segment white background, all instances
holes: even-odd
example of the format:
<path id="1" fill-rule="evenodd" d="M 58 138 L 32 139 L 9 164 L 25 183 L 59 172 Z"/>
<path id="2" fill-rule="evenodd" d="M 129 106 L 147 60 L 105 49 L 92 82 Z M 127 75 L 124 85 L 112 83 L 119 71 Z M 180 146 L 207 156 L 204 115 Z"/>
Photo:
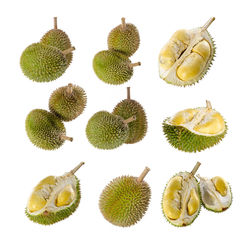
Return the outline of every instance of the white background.
<path id="1" fill-rule="evenodd" d="M 191 0 L 165 1 L 107 1 L 25 1 L 2 1 L 0 18 L 1 32 L 1 152 L 0 211 L 1 249 L 43 249 L 121 249 L 212 249 L 247 248 L 249 231 L 249 156 L 249 16 L 248 1 L 197 1 Z M 203 176 L 211 176 L 220 175 L 231 183 L 234 199 L 231 208 L 220 215 L 203 209 L 193 225 L 183 228 L 176 228 L 167 222 L 161 213 L 161 198 L 165 185 L 171 176 L 180 171 L 190 171 L 198 160 L 202 163 L 198 173 Z M 181 88 L 169 85 L 158 77 L 158 55 L 161 48 L 175 31 L 181 28 L 192 28 L 203 25 L 212 15 L 217 18 L 208 30 L 214 38 L 217 46 L 217 56 L 211 69 L 203 80 L 194 86 Z M 67 135 L 75 138 L 73 142 L 67 142 L 57 151 L 46 151 L 36 148 L 29 140 L 25 131 L 25 117 L 31 110 L 37 108 L 48 109 L 48 99 L 53 90 L 70 82 L 79 85 L 85 89 L 88 97 L 87 107 L 82 115 L 70 123 L 66 123 Z M 145 108 L 148 118 L 148 133 L 142 142 L 132 145 L 124 145 L 114 150 L 107 151 L 95 149 L 87 140 L 85 130 L 88 119 L 96 112 L 102 110 L 112 111 L 113 107 L 121 100 L 126 97 L 126 86 L 131 86 L 131 97 L 140 102 Z M 162 132 L 162 121 L 168 116 L 183 109 L 204 106 L 206 98 L 225 117 L 229 128 L 227 136 L 219 145 L 199 153 L 185 153 L 172 148 L 165 139 Z M 81 202 L 76 212 L 65 220 L 51 226 L 43 226 L 29 221 L 24 213 L 27 200 L 34 186 L 43 178 L 49 175 L 61 175 L 76 166 L 81 160 L 87 163 L 76 173 L 81 182 L 82 192 Z M 152 199 L 147 213 L 139 223 L 129 228 L 119 228 L 107 222 L 99 211 L 98 204 L 99 195 L 107 183 L 115 177 L 127 174 L 137 176 L 146 166 L 150 166 L 151 171 L 146 178 L 152 189 Z M 76 48 L 72 64 L 61 78 L 49 83 L 36 83 L 31 81 L 22 74 L 19 64 L 20 54 L 30 44 L 38 41 L 45 32 L 53 27 L 53 16 L 58 16 L 58 27 L 67 32 Z M 123 16 L 138 27 L 141 38 L 141 44 L 138 51 L 132 56 L 132 62 L 141 61 L 142 66 L 136 68 L 132 79 L 123 85 L 114 86 L 103 83 L 97 78 L 92 69 L 92 59 L 96 52 L 107 48 L 106 39 L 110 30 L 119 24 Z"/>

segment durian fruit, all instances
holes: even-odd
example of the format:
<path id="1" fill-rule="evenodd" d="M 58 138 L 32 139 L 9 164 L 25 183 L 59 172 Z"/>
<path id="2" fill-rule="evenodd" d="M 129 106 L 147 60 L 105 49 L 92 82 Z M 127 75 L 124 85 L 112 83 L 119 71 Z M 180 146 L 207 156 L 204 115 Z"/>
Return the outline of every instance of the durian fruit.
<path id="1" fill-rule="evenodd" d="M 66 55 L 72 52 L 76 48 L 72 47 L 63 51 L 59 50 L 58 48 L 47 45 L 40 43 L 34 43 L 27 47 L 23 52 L 21 56 L 20 63 L 21 68 L 25 76 L 34 81 L 39 82 L 47 82 L 52 81 L 60 77 L 64 73 L 68 66 L 68 61 L 67 63 Z"/>
<path id="2" fill-rule="evenodd" d="M 127 119 L 132 116 L 136 116 L 136 120 L 128 124 L 129 130 L 129 135 L 125 143 L 130 144 L 136 143 L 137 142 L 143 139 L 143 138 L 146 134 L 147 130 L 147 120 L 145 112 L 142 106 L 136 101 L 131 99 L 130 96 L 130 87 L 127 87 L 127 99 L 122 100 L 121 102 L 117 104 L 113 111 L 113 114 L 116 115 L 123 117 L 125 119 Z"/>
<path id="3" fill-rule="evenodd" d="M 198 175 L 198 177 L 200 180 L 199 184 L 202 203 L 206 209 L 216 212 L 220 212 L 224 211 L 229 208 L 232 202 L 232 194 L 231 189 L 229 183 L 225 181 L 222 177 L 216 176 L 210 179 L 211 178 L 205 178 Z"/>
<path id="4" fill-rule="evenodd" d="M 62 51 L 66 50 L 72 47 L 70 40 L 68 36 L 63 30 L 59 29 L 58 30 L 57 21 L 57 17 L 54 17 L 54 28 L 48 31 L 42 38 L 40 42 L 43 44 L 55 47 Z M 71 52 L 66 55 L 67 63 L 68 67 L 72 60 L 73 54 L 72 52 Z"/>
<path id="5" fill-rule="evenodd" d="M 135 25 L 128 23 L 125 22 L 125 18 L 121 18 L 122 23 L 120 25 L 111 30 L 108 37 L 108 48 L 111 49 L 116 50 L 123 53 L 128 56 L 130 56 L 134 54 L 137 50 L 139 46 L 140 42 L 140 38 L 139 33 Z"/>
<path id="6" fill-rule="evenodd" d="M 186 109 L 175 114 L 174 116 L 166 118 L 163 123 L 163 131 L 169 143 L 174 147 L 180 150 L 188 152 L 194 152 L 201 151 L 205 149 L 213 146 L 220 142 L 223 139 L 227 132 L 227 126 L 225 121 L 221 114 L 215 110 L 211 108 L 211 104 L 208 100 L 206 107 L 190 109 Z"/>
<path id="7" fill-rule="evenodd" d="M 26 132 L 31 142 L 36 146 L 43 149 L 48 150 L 53 150 L 59 148 L 64 142 L 66 140 L 72 141 L 74 139 L 66 136 L 66 130 L 61 120 L 55 115 L 45 110 L 39 109 L 33 109 L 28 115 L 25 122 Z"/>
<path id="8" fill-rule="evenodd" d="M 149 185 L 142 179 L 146 176 L 150 169 L 146 167 L 145 169 L 139 177 L 128 176 L 124 176 L 118 177 L 112 180 L 105 188 L 100 196 L 99 205 L 100 210 L 103 215 L 105 219 L 114 225 L 122 227 L 128 227 L 133 225 L 137 223 L 143 216 L 147 210 L 151 197 L 151 193 Z"/>
<path id="9" fill-rule="evenodd" d="M 124 143 L 127 139 L 129 135 L 129 129 L 128 124 L 137 118 L 133 116 L 125 120 L 121 117 L 110 113 L 106 111 L 101 111 L 96 113 L 90 118 L 86 127 L 86 134 L 89 141 L 94 147 L 101 149 L 113 149 L 118 147 Z"/>
<path id="10" fill-rule="evenodd" d="M 184 29 L 176 31 L 170 39 L 168 43 L 161 49 L 159 56 L 159 73 L 161 78 L 168 83 L 179 86 L 185 86 L 192 85 L 202 79 L 209 69 L 212 64 L 213 59 L 215 54 L 215 45 L 212 38 L 208 32 L 207 29 L 215 19 L 213 16 L 203 27 L 201 27 L 189 30 L 184 30 Z"/>
<path id="11" fill-rule="evenodd" d="M 162 199 L 162 207 L 163 213 L 166 219 L 173 225 L 178 227 L 187 226 L 191 224 L 195 220 L 199 214 L 201 206 L 201 203 L 199 193 L 199 188 L 197 180 L 194 176 L 198 169 L 201 164 L 198 161 L 197 163 L 191 172 L 180 172 L 178 173 L 170 179 L 165 188 Z"/>
<path id="12" fill-rule="evenodd" d="M 61 87 L 55 90 L 51 95 L 49 101 L 49 108 L 51 112 L 58 116 L 61 120 L 66 121 L 70 121 L 78 117 L 83 111 L 86 105 L 87 99 L 85 91 L 79 86 L 74 85 L 70 83 L 67 86 Z"/>
<path id="13" fill-rule="evenodd" d="M 139 62 L 135 63 L 131 63 L 131 62 L 128 57 L 119 52 L 111 50 L 104 50 L 96 54 L 93 60 L 93 68 L 95 72 L 99 79 L 107 83 L 115 85 L 123 84 L 131 78 L 133 74 L 133 67 L 138 66 L 142 64 Z"/>
<path id="14" fill-rule="evenodd" d="M 60 221 L 70 216 L 77 208 L 80 202 L 81 195 L 80 190 L 80 184 L 78 179 L 75 175 L 75 173 L 85 162 L 81 162 L 78 166 L 69 172 L 61 176 L 49 176 L 45 178 L 41 181 L 38 184 L 33 190 L 26 207 L 25 212 L 27 216 L 31 221 L 44 225 L 50 225 Z"/>

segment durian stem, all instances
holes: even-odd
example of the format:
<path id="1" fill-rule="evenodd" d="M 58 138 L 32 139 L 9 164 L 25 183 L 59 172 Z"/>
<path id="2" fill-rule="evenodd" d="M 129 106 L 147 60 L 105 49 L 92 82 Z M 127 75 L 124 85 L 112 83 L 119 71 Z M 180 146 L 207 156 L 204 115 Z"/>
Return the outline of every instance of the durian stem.
<path id="1" fill-rule="evenodd" d="M 215 17 L 213 17 L 209 19 L 202 28 L 202 31 L 208 30 L 207 29 L 212 23 L 215 19 Z"/>
<path id="2" fill-rule="evenodd" d="M 136 116 L 134 114 L 133 116 L 125 120 L 124 121 L 125 124 L 127 124 L 131 122 L 136 120 Z"/>
<path id="3" fill-rule="evenodd" d="M 150 170 L 150 168 L 146 167 L 139 177 L 138 176 L 137 180 L 140 184 L 144 179 L 146 175 L 147 175 Z"/>
<path id="4" fill-rule="evenodd" d="M 70 174 L 74 175 L 76 172 L 77 171 L 78 171 L 81 166 L 85 164 L 85 162 L 80 162 L 75 168 L 70 171 Z"/>
<path id="5" fill-rule="evenodd" d="M 190 174 L 191 174 L 193 177 L 199 168 L 201 164 L 200 162 L 197 162 Z"/>
<path id="6" fill-rule="evenodd" d="M 125 19 L 123 16 L 121 19 L 122 23 L 121 25 L 122 27 L 123 32 L 126 28 L 126 24 Z"/>
<path id="7" fill-rule="evenodd" d="M 127 99 L 130 100 L 130 87 L 127 87 Z"/>
<path id="8" fill-rule="evenodd" d="M 206 100 L 206 106 L 208 109 L 212 109 L 212 106 L 210 101 Z"/>
<path id="9" fill-rule="evenodd" d="M 54 17 L 54 29 L 58 29 L 57 24 L 57 17 Z"/>
<path id="10" fill-rule="evenodd" d="M 63 134 L 62 136 L 61 134 L 61 139 L 63 140 L 67 140 L 72 142 L 73 140 L 73 138 L 71 137 L 69 137 Z"/>
<path id="11" fill-rule="evenodd" d="M 136 62 L 138 63 L 130 63 L 129 66 L 131 68 L 138 66 L 141 66 L 141 62 Z"/>
<path id="12" fill-rule="evenodd" d="M 71 95 L 73 91 L 73 84 L 71 83 L 69 83 L 66 90 L 67 94 Z"/>
<path id="13" fill-rule="evenodd" d="M 67 49 L 61 52 L 64 53 L 62 54 L 66 55 L 70 53 L 75 50 L 75 47 L 72 47 Z"/>

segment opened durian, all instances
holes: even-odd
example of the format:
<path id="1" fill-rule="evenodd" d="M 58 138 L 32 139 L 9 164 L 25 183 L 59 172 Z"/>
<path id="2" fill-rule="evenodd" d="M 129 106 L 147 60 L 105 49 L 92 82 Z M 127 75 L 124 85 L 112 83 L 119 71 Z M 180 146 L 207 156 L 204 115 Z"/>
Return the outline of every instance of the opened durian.
<path id="1" fill-rule="evenodd" d="M 224 211 L 229 208 L 232 202 L 232 196 L 231 189 L 229 185 L 222 177 L 216 176 L 210 179 L 211 178 L 204 178 L 198 175 L 198 177 L 200 180 L 199 184 L 202 203 L 206 209 L 216 212 L 220 212 Z"/>
<path id="2" fill-rule="evenodd" d="M 55 115 L 45 110 L 39 109 L 35 109 L 30 112 L 27 117 L 25 122 L 26 132 L 31 142 L 36 146 L 43 149 L 48 150 L 53 150 L 58 148 L 67 140 L 71 141 L 74 139 L 66 136 L 66 130 L 61 120 Z"/>
<path id="3" fill-rule="evenodd" d="M 127 139 L 129 135 L 129 129 L 128 124 L 137 118 L 133 116 L 125 120 L 121 117 L 110 113 L 106 111 L 101 111 L 96 113 L 90 118 L 86 127 L 86 134 L 89 141 L 92 145 L 100 149 L 113 149 L 123 144 Z"/>
<path id="4" fill-rule="evenodd" d="M 142 64 L 140 62 L 136 63 L 131 63 L 131 62 L 128 57 L 121 53 L 113 50 L 104 50 L 96 54 L 93 60 L 93 68 L 95 72 L 99 79 L 106 83 L 117 85 L 122 84 L 129 80 L 132 77 L 133 73 L 133 68 Z"/>
<path id="5" fill-rule="evenodd" d="M 145 169 L 139 177 L 128 176 L 124 176 L 118 177 L 112 180 L 105 188 L 100 196 L 99 205 L 100 210 L 103 215 L 105 219 L 114 225 L 124 227 L 128 227 L 137 223 L 143 216 L 146 212 L 151 198 L 151 193 L 149 185 L 142 179 L 146 176 L 150 169 L 146 167 Z"/>
<path id="6" fill-rule="evenodd" d="M 135 25 L 128 23 L 125 22 L 125 18 L 122 18 L 122 24 L 121 24 L 113 29 L 112 30 L 109 34 L 108 39 L 108 48 L 111 49 L 116 50 L 123 53 L 128 56 L 130 56 L 134 54 L 138 48 L 140 43 L 140 38 L 139 33 Z"/>
<path id="7" fill-rule="evenodd" d="M 198 169 L 201 164 L 198 161 L 194 168 L 191 172 L 180 172 L 171 178 L 167 184 L 164 191 L 162 201 L 162 208 L 164 215 L 169 222 L 175 226 L 181 227 L 189 225 L 198 217 L 201 206 L 201 203 L 199 193 L 199 188 L 197 180 L 194 176 Z"/>
<path id="8" fill-rule="evenodd" d="M 61 176 L 49 176 L 42 180 L 38 184 L 34 189 L 29 199 L 26 207 L 25 212 L 28 218 L 34 222 L 44 225 L 50 225 L 60 221 L 70 216 L 77 208 L 80 202 L 81 195 L 80 190 L 80 184 L 78 179 L 75 175 L 75 172 L 85 163 L 81 162 L 78 166 L 69 172 Z"/>
<path id="9" fill-rule="evenodd" d="M 225 121 L 219 112 L 211 108 L 211 103 L 207 100 L 207 106 L 203 108 L 187 109 L 179 112 L 175 114 L 175 115 L 164 120 L 163 125 L 163 131 L 169 143 L 174 147 L 180 150 L 188 152 L 194 152 L 201 151 L 205 149 L 213 146 L 220 142 L 223 139 L 227 132 L 227 126 Z"/>
<path id="10" fill-rule="evenodd" d="M 168 43 L 161 49 L 159 57 L 159 73 L 161 78 L 168 83 L 179 86 L 186 86 L 191 85 L 197 82 L 202 79 L 209 69 L 212 63 L 215 53 L 215 45 L 212 38 L 208 32 L 207 29 L 215 19 L 213 16 L 203 27 L 201 27 L 189 30 L 180 30 L 176 31 L 170 39 Z"/>
<path id="11" fill-rule="evenodd" d="M 74 85 L 70 83 L 67 86 L 56 89 L 51 95 L 49 101 L 49 108 L 51 112 L 58 116 L 61 120 L 66 121 L 70 121 L 78 117 L 83 111 L 86 105 L 87 99 L 85 91 L 79 86 Z"/>
<path id="12" fill-rule="evenodd" d="M 123 117 L 125 119 L 127 119 L 132 116 L 136 116 L 136 120 L 128 124 L 129 130 L 129 135 L 125 143 L 130 144 L 135 143 L 143 139 L 147 131 L 147 120 L 145 112 L 142 106 L 136 101 L 131 99 L 130 96 L 130 87 L 127 87 L 127 99 L 122 100 L 121 102 L 117 104 L 113 111 L 113 114 Z"/>

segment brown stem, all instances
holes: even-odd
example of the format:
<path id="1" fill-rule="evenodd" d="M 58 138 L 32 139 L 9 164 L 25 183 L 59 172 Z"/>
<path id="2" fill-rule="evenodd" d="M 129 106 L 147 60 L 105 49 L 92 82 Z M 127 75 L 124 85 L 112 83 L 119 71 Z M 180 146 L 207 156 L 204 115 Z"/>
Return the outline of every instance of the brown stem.
<path id="1" fill-rule="evenodd" d="M 130 100 L 130 87 L 127 87 L 127 99 Z"/>
<path id="2" fill-rule="evenodd" d="M 144 170 L 139 177 L 137 179 L 138 182 L 141 183 L 150 170 L 151 169 L 147 167 L 146 166 Z"/>
<path id="3" fill-rule="evenodd" d="M 121 25 L 123 32 L 126 28 L 126 24 L 125 19 L 123 16 L 121 19 L 122 23 Z"/>
<path id="4" fill-rule="evenodd" d="M 66 89 L 67 94 L 71 95 L 73 91 L 73 84 L 69 83 Z"/>
<path id="5" fill-rule="evenodd" d="M 67 49 L 61 52 L 64 53 L 62 54 L 66 55 L 70 53 L 75 50 L 75 47 L 72 47 Z"/>
<path id="6" fill-rule="evenodd" d="M 202 31 L 208 30 L 207 29 L 212 23 L 215 19 L 215 17 L 213 17 L 209 19 L 202 28 Z"/>
<path id="7" fill-rule="evenodd" d="M 85 164 L 85 162 L 80 162 L 75 168 L 70 171 L 70 174 L 74 175 L 76 172 L 77 171 L 78 171 L 81 166 Z"/>
<path id="8" fill-rule="evenodd" d="M 212 106 L 210 101 L 206 100 L 206 106 L 208 109 L 212 109 Z"/>
<path id="9" fill-rule="evenodd" d="M 63 140 L 67 140 L 72 142 L 73 140 L 73 138 L 71 137 L 69 137 L 63 134 L 62 136 L 61 134 L 61 139 Z"/>
<path id="10" fill-rule="evenodd" d="M 136 116 L 134 114 L 133 116 L 125 120 L 124 121 L 125 124 L 127 124 L 131 122 L 136 120 Z"/>
<path id="11" fill-rule="evenodd" d="M 201 164 L 200 162 L 197 162 L 190 174 L 191 174 L 193 177 L 199 168 Z"/>
<path id="12" fill-rule="evenodd" d="M 136 62 L 138 63 L 130 63 L 129 66 L 131 68 L 138 66 L 141 66 L 141 62 Z"/>
<path id="13" fill-rule="evenodd" d="M 57 17 L 54 17 L 54 29 L 55 29 L 59 28 L 57 26 Z"/>

